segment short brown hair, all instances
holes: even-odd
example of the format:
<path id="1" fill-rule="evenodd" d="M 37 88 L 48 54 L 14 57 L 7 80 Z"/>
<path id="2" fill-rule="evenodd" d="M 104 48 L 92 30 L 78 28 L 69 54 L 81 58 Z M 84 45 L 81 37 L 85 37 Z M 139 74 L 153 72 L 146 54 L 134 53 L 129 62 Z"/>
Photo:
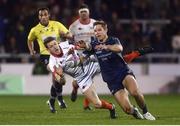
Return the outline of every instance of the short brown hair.
<path id="1" fill-rule="evenodd" d="M 48 48 L 47 44 L 52 41 L 57 39 L 54 38 L 56 37 L 50 37 L 52 36 L 48 37 L 44 40 L 44 44 L 46 48 Z"/>
<path id="2" fill-rule="evenodd" d="M 100 20 L 102 21 L 97 21 L 93 23 L 93 27 L 95 27 L 96 25 L 100 25 L 104 28 L 102 29 L 107 29 L 107 25 L 104 21 Z"/>

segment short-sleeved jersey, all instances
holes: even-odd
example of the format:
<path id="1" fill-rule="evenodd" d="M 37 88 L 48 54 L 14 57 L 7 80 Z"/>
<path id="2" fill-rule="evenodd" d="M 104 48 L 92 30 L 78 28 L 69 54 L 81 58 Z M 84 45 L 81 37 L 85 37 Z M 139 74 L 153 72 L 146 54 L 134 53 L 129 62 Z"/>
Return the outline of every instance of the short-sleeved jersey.
<path id="1" fill-rule="evenodd" d="M 100 66 L 101 72 L 103 79 L 105 82 L 109 82 L 115 80 L 125 73 L 129 68 L 123 58 L 121 54 L 122 53 L 111 52 L 113 51 L 102 50 L 98 50 L 95 48 L 97 45 L 104 44 L 108 45 L 121 44 L 118 38 L 113 37 L 109 37 L 106 41 L 107 42 L 99 42 L 97 38 L 93 38 L 91 41 L 92 50 L 97 58 Z"/>
<path id="2" fill-rule="evenodd" d="M 95 21 L 94 19 L 90 19 L 90 23 L 88 24 L 84 24 L 80 23 L 79 19 L 77 20 L 71 24 L 69 28 L 69 32 L 74 36 L 74 41 L 77 42 L 81 40 L 85 40 L 83 41 L 90 43 L 92 35 L 93 37 L 94 35 L 93 24 Z"/>
<path id="3" fill-rule="evenodd" d="M 57 41 L 60 41 L 60 31 L 65 32 L 63 33 L 67 33 L 68 31 L 66 27 L 62 24 L 60 22 L 54 21 L 49 21 L 49 22 L 48 26 L 44 26 L 40 24 L 40 23 L 31 29 L 30 32 L 28 36 L 28 41 L 30 41 L 34 42 L 34 40 L 38 40 L 37 41 L 39 45 L 40 50 L 40 54 L 45 55 L 49 55 L 49 53 L 45 47 L 44 44 L 44 39 L 47 39 L 45 38 L 52 36 L 50 37 L 55 37 Z"/>

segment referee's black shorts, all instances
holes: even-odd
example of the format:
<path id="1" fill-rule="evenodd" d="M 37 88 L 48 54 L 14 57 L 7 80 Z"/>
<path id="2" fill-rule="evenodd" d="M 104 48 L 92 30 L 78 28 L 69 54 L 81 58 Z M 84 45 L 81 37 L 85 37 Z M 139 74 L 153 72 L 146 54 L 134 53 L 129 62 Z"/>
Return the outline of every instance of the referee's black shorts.
<path id="1" fill-rule="evenodd" d="M 49 59 L 50 55 L 40 55 L 40 60 L 43 65 L 47 66 L 49 62 Z"/>

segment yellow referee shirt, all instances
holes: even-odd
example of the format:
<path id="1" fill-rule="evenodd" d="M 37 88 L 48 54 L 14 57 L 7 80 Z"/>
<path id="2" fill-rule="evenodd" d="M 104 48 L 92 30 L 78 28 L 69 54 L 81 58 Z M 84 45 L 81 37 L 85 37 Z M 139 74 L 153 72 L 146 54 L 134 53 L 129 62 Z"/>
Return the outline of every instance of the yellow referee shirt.
<path id="1" fill-rule="evenodd" d="M 37 41 L 39 45 L 40 50 L 40 54 L 45 55 L 49 54 L 49 53 L 44 45 L 44 39 L 47 39 L 45 38 L 52 36 L 50 37 L 55 37 L 57 41 L 60 41 L 60 31 L 65 32 L 63 33 L 67 33 L 68 31 L 66 27 L 62 24 L 60 22 L 54 21 L 49 21 L 49 22 L 48 26 L 44 26 L 40 24 L 40 23 L 31 29 L 29 34 L 28 37 L 28 41 L 30 41 L 34 42 L 34 40 L 38 40 Z"/>

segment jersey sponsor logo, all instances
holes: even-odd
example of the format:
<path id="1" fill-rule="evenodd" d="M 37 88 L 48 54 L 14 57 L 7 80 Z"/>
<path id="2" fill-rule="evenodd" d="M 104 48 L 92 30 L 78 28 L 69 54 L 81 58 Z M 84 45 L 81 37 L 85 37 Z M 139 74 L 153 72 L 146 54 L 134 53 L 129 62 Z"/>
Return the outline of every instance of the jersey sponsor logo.
<path id="1" fill-rule="evenodd" d="M 55 31 L 54 27 L 52 27 L 50 28 L 51 32 L 54 32 Z"/>
<path id="2" fill-rule="evenodd" d="M 82 30 L 81 26 L 80 28 L 79 26 L 78 30 Z"/>

